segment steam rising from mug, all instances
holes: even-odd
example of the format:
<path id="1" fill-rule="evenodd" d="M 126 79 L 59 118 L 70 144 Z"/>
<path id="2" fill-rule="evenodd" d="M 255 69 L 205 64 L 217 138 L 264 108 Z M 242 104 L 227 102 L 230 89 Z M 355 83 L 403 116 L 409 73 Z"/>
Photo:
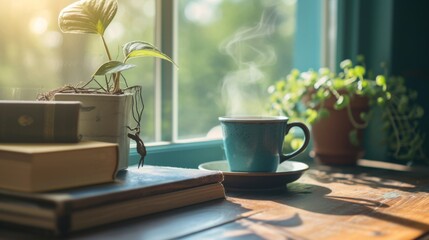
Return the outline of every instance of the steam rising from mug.
<path id="1" fill-rule="evenodd" d="M 230 56 L 238 66 L 238 70 L 229 73 L 224 78 L 222 89 L 222 98 L 226 108 L 226 115 L 264 115 L 266 112 L 267 95 L 266 90 L 267 80 L 259 67 L 275 64 L 276 60 L 276 56 L 273 47 L 266 44 L 268 37 L 274 32 L 276 18 L 274 6 L 264 12 L 259 22 L 256 26 L 239 30 L 229 39 L 221 45 L 221 51 Z"/>

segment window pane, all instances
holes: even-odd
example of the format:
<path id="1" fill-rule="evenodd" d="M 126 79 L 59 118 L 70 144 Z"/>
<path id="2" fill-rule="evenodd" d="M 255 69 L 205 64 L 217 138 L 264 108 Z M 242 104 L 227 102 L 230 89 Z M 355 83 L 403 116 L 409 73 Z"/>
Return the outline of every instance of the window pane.
<path id="1" fill-rule="evenodd" d="M 277 1 L 257 0 L 179 0 L 178 45 L 178 56 L 180 68 L 178 74 L 179 107 L 178 112 L 179 119 L 178 134 L 179 139 L 198 137 L 204 137 L 213 127 L 218 125 L 218 117 L 222 115 L 239 114 L 248 114 L 259 115 L 264 114 L 268 106 L 266 89 L 269 85 L 283 76 L 292 68 L 293 46 L 295 19 L 295 8 L 296 2 L 292 0 Z"/>
<path id="2" fill-rule="evenodd" d="M 94 72 L 107 58 L 102 45 L 101 39 L 96 35 L 64 34 L 59 31 L 57 20 L 58 14 L 62 8 L 75 1 L 71 0 L 0 0 L 0 99 L 30 99 L 29 94 L 38 91 L 46 91 L 69 84 L 75 84 L 88 81 L 90 77 Z M 106 38 L 113 58 L 122 60 L 121 46 L 130 40 L 142 40 L 154 43 L 154 30 L 155 8 L 154 0 L 120 0 L 117 15 L 106 31 Z M 143 86 L 143 96 L 146 107 L 144 112 L 142 126 L 144 139 L 149 140 L 154 139 L 153 113 L 154 65 L 153 59 L 147 58 L 129 61 L 139 66 L 124 73 L 129 85 L 139 84 Z"/>

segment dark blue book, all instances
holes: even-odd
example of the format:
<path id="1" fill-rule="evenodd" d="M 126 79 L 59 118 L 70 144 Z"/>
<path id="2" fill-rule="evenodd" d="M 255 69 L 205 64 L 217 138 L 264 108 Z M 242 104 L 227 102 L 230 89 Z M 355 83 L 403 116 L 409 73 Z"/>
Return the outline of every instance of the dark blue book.
<path id="1" fill-rule="evenodd" d="M 223 177 L 222 172 L 206 171 L 201 170 L 167 167 L 145 166 L 141 168 L 131 168 L 118 172 L 115 182 L 65 190 L 42 193 L 28 193 L 0 190 L 0 221 L 9 225 L 18 225 L 47 230 L 55 234 L 66 234 L 70 232 L 150 214 L 226 197 L 222 183 Z M 0 231 L 2 226 L 0 222 Z"/>

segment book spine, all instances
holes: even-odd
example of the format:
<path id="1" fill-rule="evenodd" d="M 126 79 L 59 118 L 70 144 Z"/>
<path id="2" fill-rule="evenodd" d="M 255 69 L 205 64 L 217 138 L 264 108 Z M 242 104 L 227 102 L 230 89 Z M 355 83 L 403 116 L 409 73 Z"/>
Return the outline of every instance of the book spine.
<path id="1" fill-rule="evenodd" d="M 68 103 L 46 102 L 28 102 L 0 101 L 0 142 L 79 142 L 78 129 L 78 121 L 80 106 L 79 102 Z"/>

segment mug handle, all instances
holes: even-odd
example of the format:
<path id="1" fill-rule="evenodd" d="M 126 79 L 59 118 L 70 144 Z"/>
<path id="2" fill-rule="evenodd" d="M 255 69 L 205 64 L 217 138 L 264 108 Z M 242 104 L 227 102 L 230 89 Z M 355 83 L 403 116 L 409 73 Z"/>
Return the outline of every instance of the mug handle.
<path id="1" fill-rule="evenodd" d="M 298 122 L 291 122 L 293 123 L 288 123 L 285 131 L 285 135 L 287 135 L 292 127 L 297 127 L 302 129 L 304 133 L 304 142 L 301 147 L 293 152 L 286 154 L 282 154 L 280 161 L 281 162 L 283 162 L 294 157 L 300 153 L 305 150 L 309 143 L 310 137 L 310 133 L 308 128 L 304 123 Z"/>

